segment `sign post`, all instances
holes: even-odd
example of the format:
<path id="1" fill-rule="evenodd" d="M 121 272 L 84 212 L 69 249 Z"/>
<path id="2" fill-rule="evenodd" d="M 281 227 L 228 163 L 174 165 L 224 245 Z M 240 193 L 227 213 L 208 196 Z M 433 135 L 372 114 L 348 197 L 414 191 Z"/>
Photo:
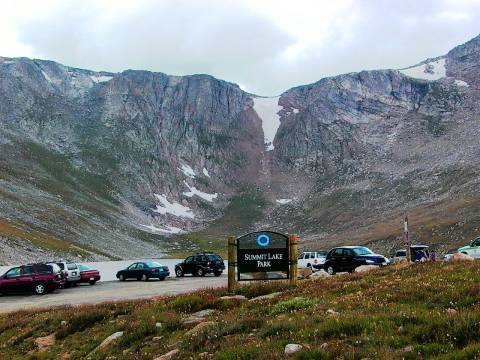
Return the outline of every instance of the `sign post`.
<path id="1" fill-rule="evenodd" d="M 290 235 L 289 238 L 290 258 L 289 256 L 290 276 L 290 285 L 293 286 L 297 286 L 298 276 L 298 268 L 297 264 L 298 260 L 298 236 L 296 235 Z"/>
<path id="2" fill-rule="evenodd" d="M 231 293 L 233 292 L 236 286 L 235 274 L 236 262 L 236 239 L 232 236 L 228 238 L 228 292 Z"/>

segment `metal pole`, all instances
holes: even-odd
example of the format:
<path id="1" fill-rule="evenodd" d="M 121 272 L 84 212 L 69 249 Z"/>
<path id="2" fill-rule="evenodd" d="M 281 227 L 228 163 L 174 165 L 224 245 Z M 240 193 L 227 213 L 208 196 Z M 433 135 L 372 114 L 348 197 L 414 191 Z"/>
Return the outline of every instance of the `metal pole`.
<path id="1" fill-rule="evenodd" d="M 410 262 L 412 261 L 411 254 L 411 247 L 409 235 L 408 219 L 408 215 L 406 215 L 404 221 L 404 240 L 406 247 L 407 261 Z"/>
<path id="2" fill-rule="evenodd" d="M 228 292 L 233 292 L 236 286 L 235 272 L 236 264 L 236 241 L 235 237 L 231 236 L 228 239 Z"/>
<path id="3" fill-rule="evenodd" d="M 290 275 L 290 279 L 289 284 L 292 286 L 297 286 L 298 276 L 298 268 L 297 264 L 298 252 L 298 241 L 299 237 L 296 235 L 290 235 L 289 238 L 289 255 L 290 253 L 289 259 L 290 267 L 289 271 Z"/>

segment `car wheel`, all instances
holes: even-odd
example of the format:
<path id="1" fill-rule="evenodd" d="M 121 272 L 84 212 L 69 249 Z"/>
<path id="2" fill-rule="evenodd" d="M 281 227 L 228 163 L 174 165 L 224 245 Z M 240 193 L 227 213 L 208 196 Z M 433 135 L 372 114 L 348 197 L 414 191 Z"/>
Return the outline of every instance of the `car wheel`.
<path id="1" fill-rule="evenodd" d="M 160 281 L 164 281 L 165 279 L 165 277 L 160 277 L 159 279 Z"/>
<path id="2" fill-rule="evenodd" d="M 204 268 L 198 267 L 196 271 L 196 275 L 200 277 L 202 277 L 206 274 L 205 273 L 203 269 Z"/>
<path id="3" fill-rule="evenodd" d="M 333 266 L 332 265 L 328 265 L 326 269 L 327 273 L 330 275 L 334 275 L 336 272 Z"/>
<path id="4" fill-rule="evenodd" d="M 46 287 L 44 283 L 36 283 L 34 287 L 34 291 L 36 295 L 44 295 L 46 292 Z"/>
<path id="5" fill-rule="evenodd" d="M 214 275 L 217 277 L 221 276 L 222 275 L 222 271 L 217 271 L 213 273 L 215 274 Z"/>
<path id="6" fill-rule="evenodd" d="M 144 281 L 148 281 L 149 279 L 148 275 L 147 274 L 143 274 L 141 277 L 141 280 Z"/>
<path id="7" fill-rule="evenodd" d="M 121 281 L 125 281 L 125 276 L 122 274 L 119 275 L 119 280 Z"/>
<path id="8" fill-rule="evenodd" d="M 311 268 L 312 267 L 310 263 L 308 263 L 307 266 L 307 268 Z"/>
<path id="9" fill-rule="evenodd" d="M 175 271 L 176 277 L 183 277 L 184 275 L 184 274 L 183 270 L 179 267 L 180 268 L 176 268 Z"/>
<path id="10" fill-rule="evenodd" d="M 70 288 L 71 287 L 71 283 L 67 281 L 64 285 L 64 288 Z"/>
<path id="11" fill-rule="evenodd" d="M 77 287 L 78 283 L 79 282 L 73 282 L 72 285 L 72 287 Z"/>
<path id="12" fill-rule="evenodd" d="M 96 281 L 90 281 L 89 284 L 91 285 L 95 285 L 96 283 Z"/>

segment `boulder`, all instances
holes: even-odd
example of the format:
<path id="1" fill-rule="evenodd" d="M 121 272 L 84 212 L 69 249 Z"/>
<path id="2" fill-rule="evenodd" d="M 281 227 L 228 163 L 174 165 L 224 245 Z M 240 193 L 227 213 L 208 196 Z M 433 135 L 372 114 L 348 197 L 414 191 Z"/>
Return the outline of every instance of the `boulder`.
<path id="1" fill-rule="evenodd" d="M 292 355 L 299 351 L 303 348 L 303 346 L 298 344 L 287 344 L 285 347 L 284 353 L 287 355 Z"/>
<path id="2" fill-rule="evenodd" d="M 208 316 L 216 312 L 216 310 L 212 309 L 206 309 L 193 313 L 192 316 L 193 316 L 201 318 Z"/>
<path id="3" fill-rule="evenodd" d="M 266 300 L 275 298 L 282 294 L 281 292 L 277 292 L 273 293 L 256 297 L 249 300 L 250 302 L 254 302 Z"/>
<path id="4" fill-rule="evenodd" d="M 366 272 L 374 270 L 376 270 L 380 267 L 373 265 L 361 265 L 355 269 L 355 272 Z"/>
<path id="5" fill-rule="evenodd" d="M 36 338 L 34 341 L 40 352 L 43 351 L 47 350 L 47 349 L 55 344 L 55 333 L 53 333 L 49 335 L 48 336 Z"/>
<path id="6" fill-rule="evenodd" d="M 155 358 L 154 360 L 170 360 L 174 358 L 178 353 L 179 351 L 178 349 L 174 349 L 165 354 Z"/>
<path id="7" fill-rule="evenodd" d="M 338 312 L 333 309 L 328 309 L 326 312 L 327 315 L 335 316 L 339 315 L 339 312 Z"/>
<path id="8" fill-rule="evenodd" d="M 457 310 L 452 308 L 448 308 L 446 311 L 448 315 L 452 316 L 457 314 L 458 312 Z"/>
<path id="9" fill-rule="evenodd" d="M 191 329 L 192 330 L 187 331 L 185 335 L 189 337 L 194 337 L 200 334 L 204 331 L 205 331 L 209 328 L 214 327 L 217 323 L 213 321 L 206 321 L 197 325 Z"/>
<path id="10" fill-rule="evenodd" d="M 123 331 L 119 331 L 119 332 L 114 333 L 106 338 L 102 342 L 95 350 L 103 350 L 110 346 L 110 345 L 123 335 Z"/>
<path id="11" fill-rule="evenodd" d="M 156 328 L 161 328 L 163 326 L 161 322 L 158 322 L 155 324 Z"/>
<path id="12" fill-rule="evenodd" d="M 182 320 L 182 324 L 184 328 L 189 329 L 191 329 L 197 325 L 205 321 L 204 318 L 198 317 L 192 315 Z"/>
<path id="13" fill-rule="evenodd" d="M 245 296 L 241 295 L 234 295 L 230 296 L 223 296 L 218 299 L 223 300 L 228 300 L 243 301 L 248 299 Z"/>
<path id="14" fill-rule="evenodd" d="M 460 253 L 455 253 L 447 260 L 450 261 L 456 262 L 461 261 L 473 261 L 474 259 L 474 258 L 466 254 Z"/>
<path id="15" fill-rule="evenodd" d="M 310 267 L 306 267 L 306 268 L 299 269 L 298 273 L 298 277 L 301 279 L 305 279 L 311 276 L 313 272 L 311 268 Z"/>
<path id="16" fill-rule="evenodd" d="M 322 269 L 322 270 L 317 271 L 313 273 L 310 277 L 324 277 L 329 276 L 327 272 Z"/>

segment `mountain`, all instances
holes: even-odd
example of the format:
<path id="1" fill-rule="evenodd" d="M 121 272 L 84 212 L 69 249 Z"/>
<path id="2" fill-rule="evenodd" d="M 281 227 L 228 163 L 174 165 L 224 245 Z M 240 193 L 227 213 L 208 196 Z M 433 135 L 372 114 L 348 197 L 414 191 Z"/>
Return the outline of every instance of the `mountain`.
<path id="1" fill-rule="evenodd" d="M 414 238 L 446 251 L 468 240 L 480 227 L 478 190 L 480 158 L 479 132 L 480 36 L 440 56 L 401 70 L 364 71 L 322 79 L 316 83 L 289 89 L 278 97 L 266 98 L 244 92 L 236 85 L 206 75 L 178 76 L 130 70 L 119 73 L 97 72 L 72 68 L 50 61 L 0 57 L 0 252 L 5 263 L 48 256 L 95 258 L 149 257 L 221 246 L 226 236 L 265 227 L 302 235 L 304 246 L 322 248 L 338 243 L 365 243 L 382 252 L 400 246 L 401 220 L 407 211 L 410 215 Z"/>

